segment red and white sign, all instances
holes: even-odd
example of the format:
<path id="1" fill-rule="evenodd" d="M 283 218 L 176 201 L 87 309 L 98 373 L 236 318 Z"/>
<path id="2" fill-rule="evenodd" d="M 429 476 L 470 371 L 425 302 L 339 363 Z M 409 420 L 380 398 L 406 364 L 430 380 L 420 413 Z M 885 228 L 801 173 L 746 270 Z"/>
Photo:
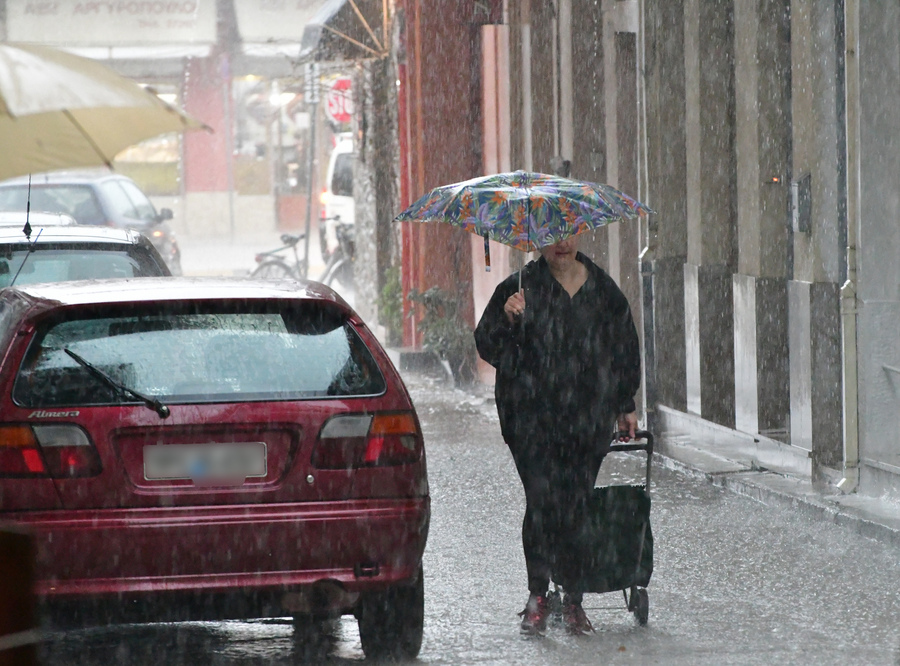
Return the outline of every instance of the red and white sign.
<path id="1" fill-rule="evenodd" d="M 350 77 L 341 77 L 334 80 L 327 94 L 325 109 L 328 116 L 332 121 L 341 124 L 350 122 L 353 114 L 353 105 L 351 85 L 352 81 Z"/>

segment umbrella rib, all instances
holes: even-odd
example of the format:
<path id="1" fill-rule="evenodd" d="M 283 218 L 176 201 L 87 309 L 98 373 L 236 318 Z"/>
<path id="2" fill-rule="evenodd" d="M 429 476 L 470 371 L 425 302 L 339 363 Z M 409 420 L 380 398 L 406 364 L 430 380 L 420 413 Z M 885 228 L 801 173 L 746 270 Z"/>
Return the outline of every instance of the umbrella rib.
<path id="1" fill-rule="evenodd" d="M 89 134 L 85 130 L 67 108 L 61 111 L 70 121 L 94 150 L 101 159 L 105 165 L 111 169 L 113 168 L 111 161 L 106 156 Z"/>

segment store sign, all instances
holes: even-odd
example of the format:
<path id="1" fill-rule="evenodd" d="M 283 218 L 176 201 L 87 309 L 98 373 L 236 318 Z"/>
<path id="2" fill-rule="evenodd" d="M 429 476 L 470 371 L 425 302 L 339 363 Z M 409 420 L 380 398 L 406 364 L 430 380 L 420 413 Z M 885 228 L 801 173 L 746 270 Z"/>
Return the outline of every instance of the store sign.
<path id="1" fill-rule="evenodd" d="M 211 44 L 216 42 L 216 0 L 117 0 L 95 1 L 73 0 L 6 0 L 7 36 L 10 41 L 32 42 L 70 47 L 184 44 Z"/>

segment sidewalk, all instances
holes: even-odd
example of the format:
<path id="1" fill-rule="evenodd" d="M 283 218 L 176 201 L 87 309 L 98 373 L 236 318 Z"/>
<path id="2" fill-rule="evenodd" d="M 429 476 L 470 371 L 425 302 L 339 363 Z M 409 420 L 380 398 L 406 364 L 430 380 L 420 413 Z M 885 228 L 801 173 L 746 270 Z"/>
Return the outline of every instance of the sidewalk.
<path id="1" fill-rule="evenodd" d="M 900 501 L 884 498 L 873 498 L 852 494 L 822 492 L 812 486 L 808 456 L 801 450 L 764 437 L 745 434 L 704 421 L 698 417 L 662 407 L 659 415 L 660 431 L 655 433 L 656 461 L 665 467 L 702 478 L 714 485 L 751 498 L 768 505 L 778 505 L 818 520 L 826 520 L 846 527 L 857 534 L 900 546 Z M 436 364 L 426 362 L 421 351 L 389 350 L 392 359 L 400 370 L 420 370 Z M 467 388 L 472 394 L 494 404 L 493 387 L 480 383 Z"/>

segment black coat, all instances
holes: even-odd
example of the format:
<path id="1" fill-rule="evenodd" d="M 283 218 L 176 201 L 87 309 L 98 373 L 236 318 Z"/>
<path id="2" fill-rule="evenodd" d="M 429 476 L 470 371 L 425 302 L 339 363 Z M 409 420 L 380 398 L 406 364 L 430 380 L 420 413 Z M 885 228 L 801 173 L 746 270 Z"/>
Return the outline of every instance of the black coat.
<path id="1" fill-rule="evenodd" d="M 511 326 L 503 310 L 505 301 L 518 290 L 519 273 L 511 275 L 497 287 L 475 330 L 476 347 L 480 356 L 497 369 L 495 392 L 502 433 L 507 443 L 516 446 L 570 438 L 604 447 L 611 442 L 617 414 L 635 411 L 634 396 L 639 387 L 641 377 L 639 341 L 627 299 L 612 279 L 586 256 L 578 252 L 577 257 L 588 269 L 587 281 L 572 298 L 552 275 L 544 257 L 523 267 L 522 280 L 526 304 L 525 313 Z"/>

